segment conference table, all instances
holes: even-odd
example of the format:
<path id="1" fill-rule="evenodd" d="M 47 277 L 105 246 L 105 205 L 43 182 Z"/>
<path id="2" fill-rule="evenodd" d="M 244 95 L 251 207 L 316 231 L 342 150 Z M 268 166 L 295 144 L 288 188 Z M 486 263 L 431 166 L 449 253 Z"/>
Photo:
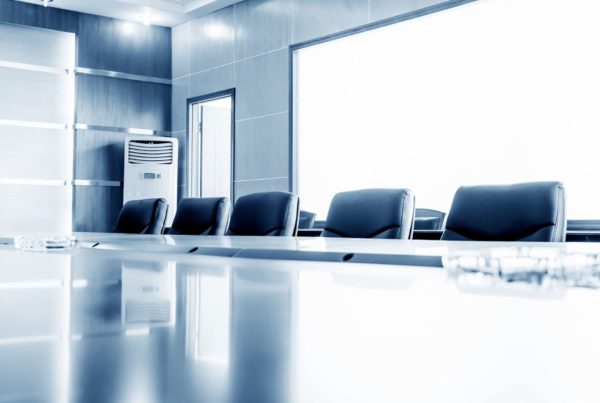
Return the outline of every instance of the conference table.
<path id="1" fill-rule="evenodd" d="M 600 253 L 600 247 L 593 244 L 527 244 L 286 238 L 158 236 L 78 233 L 79 244 L 71 249 L 39 252 L 18 249 L 7 235 L 0 249 L 0 402 L 501 402 L 599 402 L 600 398 L 597 376 L 600 372 L 600 290 L 593 287 L 573 287 L 562 284 L 466 283 L 440 267 L 334 261 L 247 258 L 211 253 L 216 249 L 291 251 L 404 256 L 437 256 L 493 248 L 526 247 L 575 252 Z"/>

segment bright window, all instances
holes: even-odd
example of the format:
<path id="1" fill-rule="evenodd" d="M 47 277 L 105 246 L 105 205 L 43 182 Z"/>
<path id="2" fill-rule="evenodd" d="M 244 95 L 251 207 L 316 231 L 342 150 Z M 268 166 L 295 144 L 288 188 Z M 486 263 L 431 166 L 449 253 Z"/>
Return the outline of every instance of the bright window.
<path id="1" fill-rule="evenodd" d="M 418 207 L 448 211 L 455 190 L 462 185 L 508 183 L 544 180 L 560 180 L 566 185 L 568 218 L 600 218 L 600 182 L 598 150 L 600 143 L 600 26 L 600 2 L 592 0 L 481 0 L 476 2 L 358 34 L 300 49 L 295 52 L 295 133 L 297 141 L 298 190 L 303 209 L 317 212 L 319 219 L 325 219 L 331 198 L 339 191 L 376 187 L 405 187 L 414 190 Z"/>

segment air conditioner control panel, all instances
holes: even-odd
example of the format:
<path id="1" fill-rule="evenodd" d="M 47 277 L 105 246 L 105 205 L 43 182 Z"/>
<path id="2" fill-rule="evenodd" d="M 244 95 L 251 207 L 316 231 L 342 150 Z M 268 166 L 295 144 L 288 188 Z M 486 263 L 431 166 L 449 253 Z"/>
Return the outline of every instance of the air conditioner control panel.
<path id="1" fill-rule="evenodd" d="M 139 174 L 139 179 L 146 180 L 158 180 L 162 178 L 162 174 L 160 173 L 145 172 Z"/>

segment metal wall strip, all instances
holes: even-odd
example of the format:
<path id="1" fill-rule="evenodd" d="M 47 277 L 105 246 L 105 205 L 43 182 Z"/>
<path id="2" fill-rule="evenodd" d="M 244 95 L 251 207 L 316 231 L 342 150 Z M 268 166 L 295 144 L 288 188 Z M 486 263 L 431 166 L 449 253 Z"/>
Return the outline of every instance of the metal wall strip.
<path id="1" fill-rule="evenodd" d="M 0 60 L 0 67 L 22 70 L 39 72 L 55 74 L 68 74 L 72 71 L 67 68 L 53 67 L 31 64 L 13 62 L 2 60 Z"/>
<path id="2" fill-rule="evenodd" d="M 49 129 L 64 130 L 68 130 L 72 128 L 72 125 L 67 123 L 59 123 L 43 122 L 25 121 L 4 119 L 0 119 L 0 126 L 26 127 L 35 128 Z"/>
<path id="3" fill-rule="evenodd" d="M 116 187 L 121 187 L 123 182 L 119 181 L 96 180 L 89 180 L 75 179 L 77 180 L 73 180 L 73 185 L 76 186 L 95 186 Z"/>
<path id="4" fill-rule="evenodd" d="M 98 125 L 91 125 L 83 123 L 78 123 L 74 125 L 67 123 L 36 122 L 32 121 L 25 121 L 4 119 L 0 119 L 0 126 L 25 127 L 45 129 L 66 130 L 76 129 L 79 130 L 102 131 L 130 134 L 145 135 L 155 135 L 171 137 L 173 132 L 149 129 L 117 127 Z"/>
<path id="5" fill-rule="evenodd" d="M 95 125 L 91 125 L 83 123 L 75 123 L 75 129 L 79 130 L 102 131 L 124 133 L 128 134 L 149 135 L 154 135 L 171 136 L 171 132 L 148 129 L 132 128 L 115 127 L 111 126 Z"/>
<path id="6" fill-rule="evenodd" d="M 122 187 L 122 181 L 93 180 L 84 180 L 78 179 L 70 181 L 69 180 L 41 179 L 10 178 L 0 178 L 0 185 L 17 185 L 40 186 L 48 186 L 61 187 L 73 185 L 74 186 L 92 186 L 115 187 Z"/>
<path id="7" fill-rule="evenodd" d="M 146 82 L 162 84 L 171 85 L 173 80 L 169 79 L 142 75 L 132 74 L 106 70 L 88 68 L 78 67 L 76 69 L 76 73 L 80 74 L 84 74 L 116 78 L 126 79 L 130 80 Z"/>
<path id="8" fill-rule="evenodd" d="M 65 180 L 58 180 L 36 179 L 12 178 L 0 178 L 0 185 L 20 185 L 43 186 L 55 186 L 60 187 L 69 185 L 71 181 Z"/>

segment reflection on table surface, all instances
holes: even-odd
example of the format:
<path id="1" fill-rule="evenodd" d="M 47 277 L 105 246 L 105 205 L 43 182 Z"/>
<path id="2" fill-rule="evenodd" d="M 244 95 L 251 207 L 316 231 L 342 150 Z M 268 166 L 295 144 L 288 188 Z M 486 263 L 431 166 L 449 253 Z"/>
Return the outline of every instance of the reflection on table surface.
<path id="1" fill-rule="evenodd" d="M 187 251 L 189 247 L 245 248 L 280 249 L 306 251 L 331 252 L 375 253 L 388 254 L 444 255 L 451 251 L 479 249 L 502 246 L 512 246 L 516 243 L 506 242 L 491 242 L 410 240 L 364 239 L 314 237 L 291 237 L 213 236 L 159 235 L 147 235 L 79 232 L 74 234 L 82 242 L 84 247 L 90 247 L 97 244 L 99 248 L 119 250 L 168 251 L 180 252 Z M 600 243 L 587 242 L 583 243 L 549 243 L 519 242 L 518 246 L 526 246 L 548 248 L 557 248 L 572 251 L 593 251 L 600 252 Z"/>
<path id="2" fill-rule="evenodd" d="M 417 240 L 357 239 L 317 237 L 265 237 L 243 236 L 207 236 L 130 234 L 78 232 L 74 234 L 83 249 L 90 248 L 118 251 L 135 251 L 169 253 L 187 253 L 194 247 L 246 249 L 264 249 L 291 250 L 313 252 L 332 252 L 411 255 L 442 256 L 452 252 L 468 250 L 477 250 L 501 247 L 512 247 L 516 244 L 512 242 L 489 242 Z M 593 252 L 600 253 L 600 243 L 588 242 L 550 243 L 518 242 L 519 247 L 551 248 L 572 252 Z M 0 249 L 13 249 L 14 240 L 20 234 L 1 234 L 0 239 Z M 40 234 L 27 234 L 36 237 Z"/>
<path id="3" fill-rule="evenodd" d="M 532 288 L 530 292 L 466 292 L 448 280 L 444 269 L 308 262 L 290 262 L 82 249 L 66 253 L 43 253 L 0 249 L 0 401 L 67 402 L 292 402 L 599 402 L 600 394 L 595 382 L 600 369 L 600 324 L 596 317 L 600 299 L 599 290 L 573 288 L 559 295 Z"/>

